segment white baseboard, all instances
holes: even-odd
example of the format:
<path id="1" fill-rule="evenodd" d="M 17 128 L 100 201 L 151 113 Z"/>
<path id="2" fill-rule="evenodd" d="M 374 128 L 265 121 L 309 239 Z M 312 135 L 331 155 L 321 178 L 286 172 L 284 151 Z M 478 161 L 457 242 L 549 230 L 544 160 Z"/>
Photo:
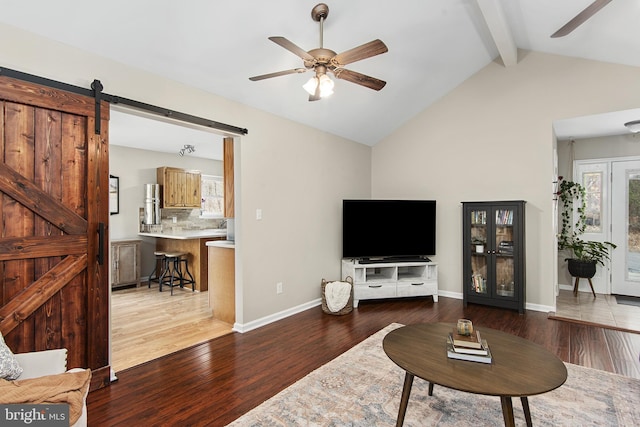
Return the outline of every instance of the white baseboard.
<path id="1" fill-rule="evenodd" d="M 526 303 L 525 301 L 525 309 L 533 311 L 545 312 L 554 311 L 554 308 L 550 306 L 536 304 Z M 442 296 L 457 299 L 463 299 L 463 294 L 460 292 L 453 292 L 438 290 L 438 296 Z M 561 287 L 562 289 L 562 284 Z"/>
<path id="2" fill-rule="evenodd" d="M 321 298 L 319 298 L 311 301 L 253 321 L 244 324 L 238 323 L 234 323 L 232 330 L 236 332 L 244 333 L 269 324 L 293 315 L 317 306 L 322 304 Z M 544 312 L 554 311 L 553 307 L 542 305 L 525 303 L 525 308 L 528 310 Z M 459 292 L 451 292 L 438 290 L 438 296 L 441 296 L 456 299 L 463 299 L 463 294 Z"/>
<path id="3" fill-rule="evenodd" d="M 308 302 L 273 314 L 244 324 L 234 323 L 233 327 L 233 331 L 242 333 L 250 331 L 274 322 L 285 318 L 322 304 L 321 298 L 319 298 Z"/>

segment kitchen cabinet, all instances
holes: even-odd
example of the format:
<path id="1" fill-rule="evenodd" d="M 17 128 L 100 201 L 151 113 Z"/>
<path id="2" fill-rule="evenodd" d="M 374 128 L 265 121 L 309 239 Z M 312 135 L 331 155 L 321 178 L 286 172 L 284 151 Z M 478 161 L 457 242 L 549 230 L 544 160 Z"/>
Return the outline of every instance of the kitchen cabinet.
<path id="1" fill-rule="evenodd" d="M 233 218 L 235 214 L 234 209 L 234 142 L 233 138 L 226 137 L 223 142 L 223 157 L 224 179 L 224 218 Z"/>
<path id="2" fill-rule="evenodd" d="M 140 240 L 119 240 L 111 242 L 111 289 L 134 284 L 139 287 L 141 281 L 140 262 Z"/>
<path id="3" fill-rule="evenodd" d="M 235 247 L 227 242 L 207 242 L 208 249 L 209 277 L 209 304 L 213 312 L 213 317 L 224 322 L 231 324 L 235 323 Z"/>
<path id="4" fill-rule="evenodd" d="M 191 171 L 178 168 L 168 167 L 157 168 L 157 183 L 160 184 L 161 204 L 161 208 L 201 208 L 201 173 L 198 171 Z"/>
<path id="5" fill-rule="evenodd" d="M 517 309 L 520 314 L 524 314 L 525 300 L 525 201 L 498 201 L 496 202 L 463 202 L 463 300 L 465 308 L 468 302 L 513 309 Z"/>
<path id="6" fill-rule="evenodd" d="M 224 236 L 217 237 L 199 238 L 197 237 L 184 239 L 166 238 L 160 238 L 156 239 L 156 250 L 168 252 L 182 252 L 187 254 L 187 259 L 188 267 L 194 278 L 195 282 L 195 290 L 203 292 L 208 290 L 208 273 L 207 252 L 206 243 L 210 241 L 224 239 Z"/>

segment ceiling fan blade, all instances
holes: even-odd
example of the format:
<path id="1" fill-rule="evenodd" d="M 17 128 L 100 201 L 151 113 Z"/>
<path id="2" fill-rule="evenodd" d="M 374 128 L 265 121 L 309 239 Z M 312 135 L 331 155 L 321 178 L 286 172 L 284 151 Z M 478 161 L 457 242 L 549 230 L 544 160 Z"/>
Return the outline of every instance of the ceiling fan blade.
<path id="1" fill-rule="evenodd" d="M 342 68 L 338 68 L 334 72 L 335 77 L 341 79 L 364 86 L 371 89 L 378 91 L 382 89 L 386 84 L 386 82 L 373 77 L 372 77 L 356 72 Z"/>
<path id="2" fill-rule="evenodd" d="M 292 42 L 285 38 L 280 36 L 273 36 L 268 39 L 293 53 L 303 59 L 309 61 L 315 61 L 314 57 L 304 50 L 296 45 Z"/>
<path id="3" fill-rule="evenodd" d="M 346 51 L 339 54 L 332 58 L 332 62 L 336 62 L 336 67 L 340 67 L 344 65 L 348 64 L 374 56 L 387 52 L 388 51 L 387 47 L 381 40 L 377 39 L 370 42 Z"/>
<path id="4" fill-rule="evenodd" d="M 248 79 L 252 81 L 257 81 L 261 80 L 280 76 L 297 73 L 303 73 L 307 71 L 305 68 L 296 68 L 294 69 L 293 69 L 277 72 L 262 75 L 251 77 Z"/>
<path id="5" fill-rule="evenodd" d="M 551 34 L 551 38 L 556 38 L 566 36 L 574 30 L 580 25 L 590 18 L 601 9 L 613 0 L 596 0 L 582 11 L 552 35 Z"/>

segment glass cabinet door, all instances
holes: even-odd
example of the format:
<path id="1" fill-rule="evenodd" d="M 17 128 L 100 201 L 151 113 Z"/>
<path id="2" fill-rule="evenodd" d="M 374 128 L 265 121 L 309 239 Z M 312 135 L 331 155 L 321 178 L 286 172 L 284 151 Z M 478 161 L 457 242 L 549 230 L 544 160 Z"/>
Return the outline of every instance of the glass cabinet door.
<path id="1" fill-rule="evenodd" d="M 487 283 L 488 266 L 487 257 L 488 252 L 487 241 L 488 234 L 487 225 L 488 211 L 483 209 L 470 211 L 471 235 L 471 248 L 467 249 L 471 251 L 471 292 L 478 294 L 488 294 Z"/>
<path id="2" fill-rule="evenodd" d="M 463 288 L 464 307 L 469 303 L 485 304 L 498 307 L 516 309 L 522 315 L 525 310 L 526 280 L 525 267 L 525 240 L 524 229 L 525 201 L 519 200 L 484 202 L 479 201 L 463 202 Z"/>
<path id="3" fill-rule="evenodd" d="M 514 229 L 513 225 L 514 213 L 514 209 L 496 209 L 495 214 L 494 235 L 495 249 L 493 252 L 495 255 L 495 289 L 493 293 L 498 297 L 513 297 L 515 293 L 514 241 Z"/>

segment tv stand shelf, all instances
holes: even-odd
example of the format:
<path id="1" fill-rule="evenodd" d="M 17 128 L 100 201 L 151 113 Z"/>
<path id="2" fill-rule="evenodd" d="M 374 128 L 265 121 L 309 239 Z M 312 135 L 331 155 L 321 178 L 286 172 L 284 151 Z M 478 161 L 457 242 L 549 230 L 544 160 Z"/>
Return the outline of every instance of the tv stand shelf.
<path id="1" fill-rule="evenodd" d="M 437 264 L 433 262 L 422 262 L 418 261 L 400 262 L 359 263 L 358 260 L 344 259 L 342 263 L 342 277 L 352 276 L 354 283 L 354 307 L 358 307 L 359 300 L 423 296 L 433 296 L 434 302 L 438 302 Z"/>

